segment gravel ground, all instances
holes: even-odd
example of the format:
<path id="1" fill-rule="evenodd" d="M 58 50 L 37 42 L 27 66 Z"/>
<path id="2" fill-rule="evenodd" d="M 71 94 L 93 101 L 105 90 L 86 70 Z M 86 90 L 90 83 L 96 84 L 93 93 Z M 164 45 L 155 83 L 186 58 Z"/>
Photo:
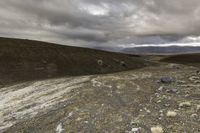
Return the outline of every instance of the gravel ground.
<path id="1" fill-rule="evenodd" d="M 85 133 L 200 133 L 200 74 L 197 67 L 173 64 L 167 64 L 163 63 L 162 65 L 147 67 L 135 70 L 111 74 L 71 77 L 27 82 L 14 85 L 8 87 L 0 88 L 0 132 L 11 133 L 72 133 L 76 132 Z M 166 83 L 159 82 L 162 77 L 169 77 L 173 79 L 170 83 Z"/>

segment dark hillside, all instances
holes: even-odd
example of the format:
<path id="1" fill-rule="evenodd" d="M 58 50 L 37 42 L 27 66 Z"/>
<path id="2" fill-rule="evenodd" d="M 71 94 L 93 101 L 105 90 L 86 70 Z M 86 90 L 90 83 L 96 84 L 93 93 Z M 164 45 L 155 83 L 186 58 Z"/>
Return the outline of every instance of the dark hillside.
<path id="1" fill-rule="evenodd" d="M 16 39 L 0 38 L 0 79 L 2 83 L 7 82 L 19 81 L 36 79 L 43 78 L 63 76 L 74 76 L 83 75 L 98 74 L 109 73 L 127 70 L 145 67 L 146 62 L 136 57 L 131 57 L 127 55 L 115 53 L 101 51 L 83 48 L 73 47 L 54 44 L 36 41 Z"/>
<path id="2" fill-rule="evenodd" d="M 196 53 L 194 54 L 186 54 L 176 55 L 168 56 L 160 60 L 161 62 L 176 63 L 183 64 L 188 65 L 186 64 L 196 66 L 198 66 L 199 68 L 200 64 L 200 53 Z"/>

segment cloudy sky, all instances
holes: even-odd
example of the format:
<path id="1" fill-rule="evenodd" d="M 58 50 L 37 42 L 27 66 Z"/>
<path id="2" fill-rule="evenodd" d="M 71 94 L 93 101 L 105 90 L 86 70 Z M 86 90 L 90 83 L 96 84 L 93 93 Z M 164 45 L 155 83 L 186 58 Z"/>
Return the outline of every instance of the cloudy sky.
<path id="1" fill-rule="evenodd" d="M 128 46 L 138 44 L 155 43 L 156 44 L 164 43 L 166 39 L 172 41 L 183 40 L 189 36 L 191 41 L 200 40 L 198 37 L 200 34 L 200 0 L 0 0 L 0 36 L 9 37 L 25 38 L 30 39 L 61 43 L 61 44 L 93 47 L 108 46 Z M 161 35 L 162 39 L 159 35 Z"/>

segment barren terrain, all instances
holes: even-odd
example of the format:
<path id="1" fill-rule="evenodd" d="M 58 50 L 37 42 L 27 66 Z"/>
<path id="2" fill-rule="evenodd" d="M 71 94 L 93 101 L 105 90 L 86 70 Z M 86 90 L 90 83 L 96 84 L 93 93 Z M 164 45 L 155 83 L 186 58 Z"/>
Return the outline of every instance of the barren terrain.
<path id="1" fill-rule="evenodd" d="M 102 52 L 103 59 L 100 52 L 96 52 L 99 54 L 92 57 L 92 63 L 94 67 L 90 66 L 83 66 L 84 62 L 79 62 L 75 60 L 76 67 L 73 73 L 70 73 L 70 68 L 68 64 L 71 60 L 66 58 L 61 61 L 59 56 L 55 56 L 59 62 L 56 66 L 60 68 L 59 63 L 64 64 L 67 70 L 63 69 L 62 74 L 56 72 L 52 73 L 47 73 L 48 67 L 41 66 L 44 68 L 38 71 L 40 77 L 35 77 L 36 70 L 31 67 L 29 72 L 29 67 L 24 70 L 26 65 L 20 65 L 17 72 L 6 71 L 12 69 L 9 67 L 2 67 L 6 64 L 11 66 L 17 62 L 12 63 L 13 59 L 10 59 L 10 64 L 3 63 L 4 56 L 0 56 L 1 62 L 0 67 L 4 68 L 8 76 L 0 75 L 1 82 L 0 91 L 0 132 L 9 133 L 64 133 L 68 132 L 95 133 L 181 133 L 200 133 L 200 75 L 199 62 L 192 63 L 187 61 L 183 62 L 159 62 L 164 56 L 156 57 L 133 57 L 124 55 Z M 25 60 L 22 57 L 17 63 L 22 61 L 29 65 L 38 61 L 40 59 L 35 57 L 33 58 Z M 42 53 L 41 58 L 49 62 L 50 55 L 45 58 Z M 85 57 L 91 56 L 83 52 Z M 89 60 L 85 58 L 86 65 Z M 32 77 L 26 75 L 33 73 Z M 25 75 L 20 75 L 20 73 L 25 73 Z M 46 72 L 49 76 L 44 76 Z M 81 53 L 77 52 L 74 56 Z M 91 74 L 90 72 L 84 70 L 91 70 Z M 116 58 L 119 61 L 115 62 Z M 80 75 L 77 74 L 80 70 Z M 10 80 L 8 83 L 6 79 Z M 67 63 L 61 63 L 62 61 Z"/>

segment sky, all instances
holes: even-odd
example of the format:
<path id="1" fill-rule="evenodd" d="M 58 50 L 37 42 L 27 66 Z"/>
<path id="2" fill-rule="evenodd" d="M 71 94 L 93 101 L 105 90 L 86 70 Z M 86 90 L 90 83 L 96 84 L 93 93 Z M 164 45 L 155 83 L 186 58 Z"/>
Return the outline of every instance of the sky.
<path id="1" fill-rule="evenodd" d="M 95 47 L 107 46 L 110 47 L 123 47 L 149 45 L 147 44 L 161 45 L 167 42 L 177 42 L 180 46 L 184 41 L 184 45 L 199 45 L 200 39 L 200 0 L 0 0 L 0 36 L 5 37 L 10 37 L 30 39 L 52 42 L 68 45 Z"/>

